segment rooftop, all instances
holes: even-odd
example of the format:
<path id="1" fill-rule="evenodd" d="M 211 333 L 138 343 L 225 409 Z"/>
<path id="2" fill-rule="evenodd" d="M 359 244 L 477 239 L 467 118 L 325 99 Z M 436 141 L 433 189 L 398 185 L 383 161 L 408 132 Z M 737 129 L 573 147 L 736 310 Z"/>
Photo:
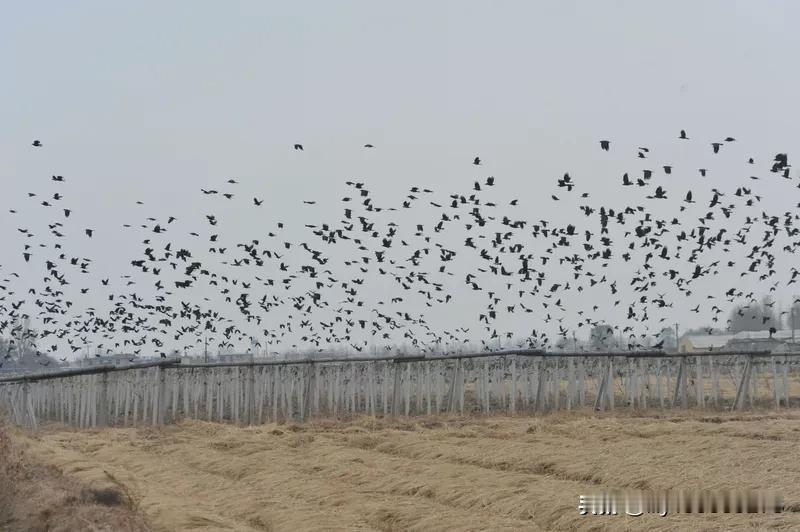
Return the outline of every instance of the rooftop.
<path id="1" fill-rule="evenodd" d="M 683 340 L 689 342 L 694 347 L 698 349 L 702 349 L 719 348 L 724 346 L 736 335 L 726 334 L 721 334 L 717 335 L 688 335 L 683 338 Z"/>
<path id="2" fill-rule="evenodd" d="M 736 341 L 759 340 L 766 340 L 771 339 L 784 341 L 791 340 L 793 334 L 791 329 L 783 329 L 777 331 L 770 336 L 770 331 L 742 331 L 733 335 L 733 340 Z M 800 339 L 800 330 L 795 330 L 795 336 Z"/>

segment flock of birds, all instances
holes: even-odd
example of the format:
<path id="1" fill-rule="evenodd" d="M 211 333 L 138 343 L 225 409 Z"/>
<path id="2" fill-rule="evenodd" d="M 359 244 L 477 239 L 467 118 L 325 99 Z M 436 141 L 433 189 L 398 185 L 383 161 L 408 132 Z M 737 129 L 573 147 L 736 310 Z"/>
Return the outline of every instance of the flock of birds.
<path id="1" fill-rule="evenodd" d="M 554 181 L 558 191 L 549 200 L 560 203 L 569 198 L 577 207 L 579 217 L 567 223 L 516 216 L 519 199 L 492 201 L 487 194 L 497 186 L 495 176 L 482 176 L 466 189 L 441 196 L 429 188 L 415 186 L 392 205 L 379 205 L 364 182 L 348 181 L 338 220 L 304 226 L 310 237 L 301 242 L 288 240 L 281 221 L 259 238 L 223 245 L 219 215 L 208 213 L 188 231 L 178 230 L 177 216 L 151 217 L 123 228 L 145 232 L 141 253 L 130 260 L 130 268 L 114 279 L 92 275 L 96 260 L 68 251 L 73 238 L 94 238 L 96 229 L 71 225 L 73 208 L 63 203 L 70 190 L 67 177 L 51 176 L 52 189 L 46 197 L 28 192 L 31 208 L 50 208 L 49 234 L 41 236 L 22 226 L 24 270 L 9 271 L 0 264 L 0 337 L 10 338 L 0 364 L 27 346 L 42 355 L 66 348 L 77 353 L 90 343 L 101 353 L 128 353 L 135 357 L 199 349 L 208 344 L 225 350 L 251 344 L 276 351 L 293 348 L 365 350 L 372 345 L 389 350 L 399 342 L 409 343 L 416 352 L 430 353 L 456 349 L 479 338 L 485 350 L 513 340 L 520 347 L 551 349 L 575 334 L 605 325 L 604 312 L 619 306 L 625 313 L 624 325 L 609 325 L 606 330 L 630 350 L 663 346 L 664 312 L 683 296 L 702 300 L 688 311 L 710 313 L 715 326 L 724 327 L 727 308 L 737 302 L 756 303 L 758 295 L 735 284 L 718 290 L 710 280 L 726 270 L 768 285 L 770 293 L 796 282 L 800 269 L 779 270 L 780 257 L 793 255 L 799 243 L 798 214 L 767 212 L 755 187 L 764 176 L 752 175 L 752 186 L 680 192 L 679 210 L 664 215 L 658 204 L 675 195 L 669 183 L 675 166 L 661 163 L 638 174 L 624 173 L 617 184 L 637 193 L 636 205 L 592 204 L 591 194 L 567 173 Z M 453 303 L 463 305 L 467 297 L 480 302 L 470 323 L 444 328 L 433 325 L 430 315 Z M 202 197 L 236 201 L 238 180 L 228 179 L 218 187 L 198 190 Z M 788 183 L 792 182 L 787 154 L 777 153 L 763 170 Z M 541 324 L 530 331 L 502 331 L 513 314 L 524 314 L 526 324 Z M 99 309 L 80 300 L 101 290 L 108 309 Z M 718 156 L 734 137 L 710 143 L 709 155 Z M 648 147 L 638 147 L 635 158 L 648 165 L 654 154 Z M 245 204 L 257 209 L 265 200 L 247 197 Z M 691 170 L 702 183 L 710 169 Z M 600 140 L 600 150 L 612 151 L 610 140 Z M 690 142 L 686 131 L 680 131 L 676 141 Z M 474 157 L 472 165 L 483 166 L 482 158 Z M 214 298 L 197 296 L 212 290 Z M 756 165 L 752 157 L 742 164 Z"/>

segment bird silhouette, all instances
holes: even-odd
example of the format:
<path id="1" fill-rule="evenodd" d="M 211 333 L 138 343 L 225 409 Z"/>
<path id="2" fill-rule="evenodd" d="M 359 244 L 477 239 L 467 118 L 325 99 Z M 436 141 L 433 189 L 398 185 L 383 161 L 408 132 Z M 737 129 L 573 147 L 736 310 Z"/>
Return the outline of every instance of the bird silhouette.
<path id="1" fill-rule="evenodd" d="M 729 183 L 713 188 L 704 180 L 681 190 L 679 175 L 663 184 L 655 173 L 636 164 L 663 152 L 641 146 L 630 157 L 632 166 L 620 170 L 624 194 L 613 195 L 620 182 L 596 180 L 609 190 L 607 196 L 590 195 L 578 173 L 559 171 L 559 211 L 548 219 L 523 208 L 492 176 L 473 179 L 445 191 L 418 185 L 395 198 L 371 194 L 368 182 L 347 181 L 333 201 L 303 201 L 304 205 L 340 208 L 339 215 L 308 218 L 293 228 L 275 220 L 253 234 L 226 230 L 227 211 L 214 209 L 222 195 L 233 209 L 249 204 L 247 197 L 227 191 L 200 188 L 208 208 L 194 218 L 156 212 L 149 201 L 146 214 L 124 222 L 125 234 L 137 238 L 123 269 L 110 276 L 98 268 L 101 262 L 72 247 L 74 226 L 71 180 L 51 178 L 53 190 L 31 192 L 9 210 L 48 218 L 40 227 L 10 227 L 25 262 L 25 271 L 0 273 L 0 335 L 14 327 L 28 307 L 35 309 L 43 338 L 58 338 L 56 348 L 78 352 L 89 343 L 105 350 L 166 355 L 173 347 L 191 350 L 207 334 L 221 350 L 233 348 L 255 335 L 269 340 L 271 350 L 342 347 L 356 352 L 402 340 L 421 352 L 439 353 L 478 340 L 484 347 L 510 341 L 515 332 L 499 328 L 522 314 L 552 329 L 525 332 L 518 344 L 552 348 L 574 332 L 598 327 L 616 311 L 630 320 L 617 326 L 620 349 L 662 345 L 658 332 L 667 312 L 688 311 L 717 320 L 725 305 L 750 298 L 739 287 L 716 289 L 724 273 L 763 283 L 772 293 L 800 280 L 800 273 L 782 271 L 797 249 L 800 217 L 774 209 L 761 167 L 752 169 L 753 187 Z M 477 301 L 470 318 L 456 328 L 438 326 L 437 309 L 455 304 L 467 310 L 469 297 Z M 763 168 L 784 177 L 769 185 L 795 190 L 788 154 L 780 152 Z M 667 174 L 680 174 L 680 168 L 665 160 L 658 162 Z M 23 279 L 42 272 L 45 282 Z M 714 169 L 699 168 L 701 178 Z M 252 196 L 255 207 L 265 201 Z M 103 298 L 108 308 L 95 304 Z M 690 141 L 684 130 L 679 139 Z"/>

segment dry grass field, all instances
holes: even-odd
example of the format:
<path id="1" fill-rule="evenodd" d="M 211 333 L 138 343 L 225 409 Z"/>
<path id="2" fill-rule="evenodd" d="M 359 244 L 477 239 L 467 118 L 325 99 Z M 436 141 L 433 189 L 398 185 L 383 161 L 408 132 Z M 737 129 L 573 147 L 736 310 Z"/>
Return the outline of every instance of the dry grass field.
<path id="1" fill-rule="evenodd" d="M 5 427 L 0 423 L 0 531 L 7 532 L 24 531 L 28 532 L 117 531 L 147 532 L 153 530 L 147 519 L 139 509 L 125 487 L 108 476 L 106 486 L 83 482 L 71 475 L 65 474 L 56 466 L 43 463 L 25 451 L 19 442 L 11 440 Z"/>
<path id="2" fill-rule="evenodd" d="M 36 434 L 13 430 L 12 439 L 30 460 L 56 469 L 93 489 L 122 487 L 155 530 L 681 530 L 800 529 L 800 411 L 735 414 L 657 412 L 634 414 L 561 413 L 543 417 L 429 418 L 403 420 L 356 419 L 352 421 L 243 427 L 193 421 L 165 427 L 79 431 L 50 426 Z M 648 489 L 774 489 L 783 494 L 789 511 L 779 515 L 683 515 L 628 517 L 579 516 L 577 508 L 579 494 L 610 488 Z"/>

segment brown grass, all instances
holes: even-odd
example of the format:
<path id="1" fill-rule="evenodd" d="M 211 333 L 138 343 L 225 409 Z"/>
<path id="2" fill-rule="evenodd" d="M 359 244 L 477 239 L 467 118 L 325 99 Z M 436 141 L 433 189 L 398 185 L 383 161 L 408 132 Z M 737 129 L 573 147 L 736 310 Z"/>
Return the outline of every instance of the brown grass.
<path id="1" fill-rule="evenodd" d="M 38 463 L 13 440 L 0 421 L 0 524 L 0 531 L 73 531 L 77 530 L 94 531 L 147 531 L 152 530 L 143 514 L 137 511 L 128 493 L 111 483 L 90 485 L 62 473 L 56 466 Z"/>
<path id="2" fill-rule="evenodd" d="M 16 431 L 15 436 L 28 454 L 96 488 L 124 486 L 158 530 L 734 530 L 769 528 L 791 530 L 800 529 L 800 514 L 760 515 L 650 515 L 638 518 L 578 516 L 578 495 L 600 489 L 773 489 L 783 494 L 788 506 L 800 509 L 800 413 L 766 412 L 748 414 L 652 413 L 628 414 L 560 413 L 544 417 L 432 418 L 389 420 L 363 418 L 348 422 L 319 421 L 306 425 L 267 425 L 249 428 L 194 421 L 167 427 L 89 431 L 50 428 L 33 435 Z"/>

